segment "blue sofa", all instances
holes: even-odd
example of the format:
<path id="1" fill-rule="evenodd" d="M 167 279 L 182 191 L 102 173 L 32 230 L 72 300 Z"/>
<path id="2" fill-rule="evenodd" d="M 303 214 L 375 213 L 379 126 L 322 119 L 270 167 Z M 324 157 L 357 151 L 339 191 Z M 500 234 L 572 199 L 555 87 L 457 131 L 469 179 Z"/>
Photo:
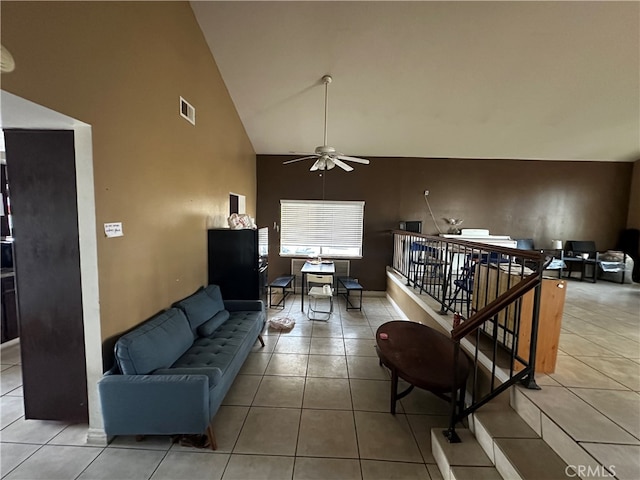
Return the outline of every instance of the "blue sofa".
<path id="1" fill-rule="evenodd" d="M 106 435 L 205 435 L 212 450 L 217 448 L 211 421 L 257 339 L 264 346 L 261 335 L 266 319 L 264 302 L 257 300 L 223 300 L 218 285 L 210 285 L 199 290 L 120 337 L 115 345 L 115 364 L 98 383 Z"/>

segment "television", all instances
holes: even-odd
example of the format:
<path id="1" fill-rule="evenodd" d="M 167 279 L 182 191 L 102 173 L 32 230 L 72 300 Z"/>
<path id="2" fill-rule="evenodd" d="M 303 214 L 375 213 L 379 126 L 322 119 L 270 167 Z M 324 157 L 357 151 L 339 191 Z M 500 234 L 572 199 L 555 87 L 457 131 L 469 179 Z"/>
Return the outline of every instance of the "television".
<path id="1" fill-rule="evenodd" d="M 400 230 L 405 230 L 409 232 L 418 233 L 422 233 L 422 221 L 401 221 L 400 224 Z"/>

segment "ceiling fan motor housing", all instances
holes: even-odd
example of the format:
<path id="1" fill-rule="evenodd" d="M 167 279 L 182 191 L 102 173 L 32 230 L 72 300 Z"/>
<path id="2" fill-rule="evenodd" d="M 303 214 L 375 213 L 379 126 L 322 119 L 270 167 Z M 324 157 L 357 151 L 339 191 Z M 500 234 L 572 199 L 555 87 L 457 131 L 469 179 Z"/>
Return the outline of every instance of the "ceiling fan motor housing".
<path id="1" fill-rule="evenodd" d="M 318 155 L 332 155 L 336 153 L 336 152 L 335 148 L 330 146 L 324 145 L 325 146 L 320 146 L 316 147 L 315 152 Z"/>

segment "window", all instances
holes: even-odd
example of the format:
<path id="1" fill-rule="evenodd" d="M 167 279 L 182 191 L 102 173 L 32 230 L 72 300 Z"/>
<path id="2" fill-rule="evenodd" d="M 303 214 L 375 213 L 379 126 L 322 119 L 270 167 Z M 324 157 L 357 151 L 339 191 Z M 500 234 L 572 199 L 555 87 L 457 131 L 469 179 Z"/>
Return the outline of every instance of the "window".
<path id="1" fill-rule="evenodd" d="M 348 257 L 353 258 L 362 256 L 362 247 L 364 212 L 364 201 L 317 201 L 295 200 L 281 200 L 281 227 L 280 254 L 287 256 L 313 256 Z"/>

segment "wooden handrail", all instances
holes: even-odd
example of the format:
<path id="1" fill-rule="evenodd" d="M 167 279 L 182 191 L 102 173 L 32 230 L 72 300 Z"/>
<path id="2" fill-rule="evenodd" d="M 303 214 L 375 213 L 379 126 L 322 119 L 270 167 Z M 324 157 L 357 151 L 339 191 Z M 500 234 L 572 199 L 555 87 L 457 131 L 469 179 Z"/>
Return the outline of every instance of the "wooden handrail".
<path id="1" fill-rule="evenodd" d="M 508 305 L 527 293 L 541 283 L 540 275 L 537 273 L 529 275 L 485 306 L 465 321 L 456 327 L 451 332 L 451 337 L 454 341 L 458 341 L 474 331 L 484 323 L 498 313 Z"/>

